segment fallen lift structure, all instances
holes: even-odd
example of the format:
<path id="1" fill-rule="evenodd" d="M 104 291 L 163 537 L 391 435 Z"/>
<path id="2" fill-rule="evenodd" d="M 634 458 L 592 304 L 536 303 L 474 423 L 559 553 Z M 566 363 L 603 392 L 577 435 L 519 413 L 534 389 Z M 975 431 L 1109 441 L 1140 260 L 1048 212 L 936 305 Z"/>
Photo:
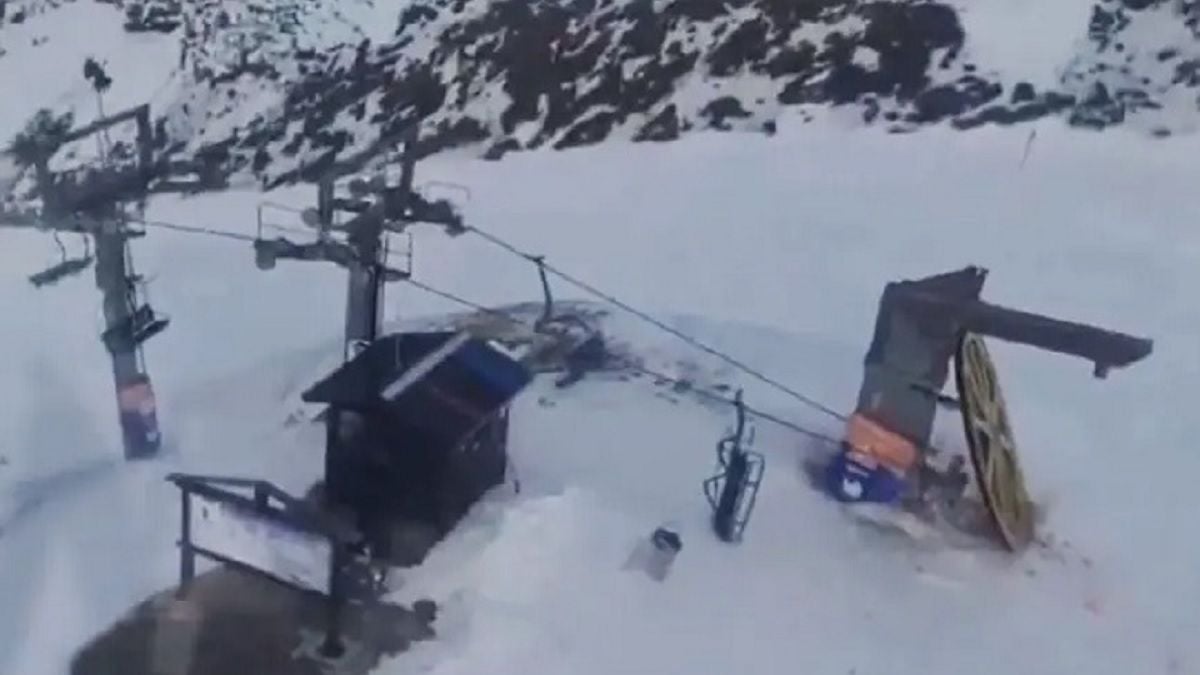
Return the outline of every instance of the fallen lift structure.
<path id="1" fill-rule="evenodd" d="M 845 501 L 895 501 L 893 490 L 879 500 L 863 482 L 877 479 L 906 486 L 920 481 L 919 475 L 931 451 L 929 441 L 938 404 L 960 408 L 977 485 L 1005 546 L 1013 551 L 1023 550 L 1034 538 L 1033 509 L 1025 489 L 1009 419 L 993 365 L 983 340 L 984 335 L 1092 360 L 1096 377 L 1103 379 L 1112 368 L 1125 367 L 1151 354 L 1152 340 L 1003 307 L 979 299 L 988 271 L 973 266 L 920 280 L 888 283 L 882 296 L 873 340 L 866 356 L 864 378 L 854 414 L 849 419 L 841 457 L 831 468 L 828 485 L 835 497 Z M 952 357 L 955 363 L 958 399 L 942 396 Z"/>

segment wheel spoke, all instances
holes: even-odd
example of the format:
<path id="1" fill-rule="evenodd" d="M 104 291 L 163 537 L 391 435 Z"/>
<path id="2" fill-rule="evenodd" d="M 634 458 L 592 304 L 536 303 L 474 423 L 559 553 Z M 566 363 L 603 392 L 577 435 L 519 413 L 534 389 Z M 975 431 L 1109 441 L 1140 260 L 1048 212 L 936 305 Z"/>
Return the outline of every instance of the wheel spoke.
<path id="1" fill-rule="evenodd" d="M 982 341 L 973 341 L 971 357 L 972 372 L 974 373 L 976 390 L 983 401 L 990 402 L 994 400 L 995 388 L 994 375 L 991 371 L 988 355 Z"/>
<path id="2" fill-rule="evenodd" d="M 978 336 L 966 335 L 961 341 L 956 363 L 965 431 L 970 445 L 977 481 L 1004 541 L 1012 550 L 1021 550 L 1033 536 L 1030 505 L 1004 400 L 996 372 L 983 341 Z"/>

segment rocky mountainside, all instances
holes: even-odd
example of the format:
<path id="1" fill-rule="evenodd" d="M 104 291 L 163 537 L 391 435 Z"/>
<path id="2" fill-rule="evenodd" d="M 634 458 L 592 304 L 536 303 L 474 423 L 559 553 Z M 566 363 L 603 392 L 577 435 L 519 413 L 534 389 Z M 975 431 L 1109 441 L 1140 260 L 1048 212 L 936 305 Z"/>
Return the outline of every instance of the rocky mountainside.
<path id="1" fill-rule="evenodd" d="M 1088 43 L 1077 59 L 1066 66 L 1061 88 L 1076 97 L 1083 105 L 1074 111 L 1071 118 L 1073 123 L 1099 127 L 1134 120 L 1143 128 L 1158 136 L 1196 131 L 1196 113 L 1200 108 L 1200 0 L 1105 0 L 1094 6 L 1088 28 Z"/>
<path id="2" fill-rule="evenodd" d="M 389 9 L 382 0 L 256 0 L 234 3 L 223 0 L 111 0 L 123 13 L 127 31 L 175 34 L 180 41 L 179 80 L 169 105 L 157 107 L 159 140 L 178 155 L 198 156 L 227 174 L 251 174 L 268 185 L 310 179 L 423 118 L 424 153 L 465 145 L 492 159 L 514 150 L 548 147 L 560 149 L 608 140 L 668 141 L 697 128 L 773 133 L 782 114 L 802 121 L 833 107 L 898 133 L 947 123 L 964 130 L 988 124 L 1014 124 L 1057 114 L 1073 125 L 1101 128 L 1124 123 L 1159 136 L 1192 131 L 1200 114 L 1200 3 L 1196 0 L 1099 0 L 1075 41 L 1074 58 L 1060 67 L 1057 87 L 1040 87 L 1005 77 L 1005 63 L 977 62 L 959 14 L 970 1 L 844 0 L 416 0 Z"/>

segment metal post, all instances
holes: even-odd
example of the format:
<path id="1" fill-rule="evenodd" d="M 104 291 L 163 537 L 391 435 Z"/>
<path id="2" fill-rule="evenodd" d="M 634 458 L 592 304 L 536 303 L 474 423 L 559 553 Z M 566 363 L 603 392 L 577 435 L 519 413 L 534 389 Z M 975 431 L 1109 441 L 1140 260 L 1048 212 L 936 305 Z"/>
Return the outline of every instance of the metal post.
<path id="1" fill-rule="evenodd" d="M 264 512 L 269 511 L 269 493 L 266 488 L 261 482 L 254 485 L 254 501 L 257 509 Z"/>
<path id="2" fill-rule="evenodd" d="M 150 119 L 150 112 L 148 103 L 136 108 L 137 141 L 139 156 L 139 168 L 147 178 L 152 170 L 153 158 L 153 131 Z"/>
<path id="3" fill-rule="evenodd" d="M 350 268 L 348 283 L 345 323 L 345 352 L 346 360 L 353 358 L 363 347 L 376 339 L 380 328 L 379 309 L 379 297 L 381 290 L 380 266 L 381 240 L 384 225 L 382 214 L 375 209 L 353 220 L 358 230 L 350 235 L 359 259 Z"/>
<path id="4" fill-rule="evenodd" d="M 177 595 L 181 596 L 185 594 L 189 585 L 195 576 L 195 554 L 192 546 L 190 525 L 191 513 L 190 492 L 185 488 L 181 487 L 182 504 L 181 509 L 180 564 L 180 580 Z"/>
<path id="5" fill-rule="evenodd" d="M 334 217 L 334 182 L 331 177 L 327 177 L 318 182 L 318 216 L 323 236 L 327 232 L 332 228 Z"/>
<path id="6" fill-rule="evenodd" d="M 382 329 L 382 311 L 385 281 L 383 272 L 386 262 L 383 258 L 384 249 L 382 239 L 389 219 L 403 218 L 407 214 L 415 172 L 415 143 L 411 133 L 406 140 L 400 185 L 394 189 L 385 188 L 379 196 L 382 203 L 353 219 L 354 230 L 348 235 L 357 252 L 358 260 L 351 268 L 348 284 L 345 332 L 346 358 L 350 359 L 365 345 L 375 340 Z"/>
<path id="7" fill-rule="evenodd" d="M 38 156 L 34 162 L 35 175 L 38 192 L 43 197 L 43 212 L 56 214 L 60 212 L 61 202 L 57 190 L 52 189 L 54 184 L 54 179 L 49 169 L 49 156 Z"/>
<path id="8" fill-rule="evenodd" d="M 102 291 L 106 330 L 118 334 L 118 339 L 108 341 L 107 347 L 110 354 L 124 448 L 126 458 L 135 458 L 155 453 L 158 448 L 158 440 L 137 439 L 136 430 L 130 428 L 120 404 L 120 394 L 134 385 L 144 382 L 148 379 L 139 362 L 137 344 L 122 333 L 130 325 L 133 311 L 126 260 L 126 236 L 120 229 L 120 224 L 114 221 L 104 223 L 95 235 L 96 245 L 96 264 L 95 275 L 97 287 Z"/>
<path id="9" fill-rule="evenodd" d="M 327 608 L 327 620 L 325 640 L 321 648 L 321 655 L 327 658 L 335 659 L 341 657 L 344 653 L 344 646 L 342 642 L 342 613 L 345 589 L 343 582 L 344 555 L 341 543 L 334 538 L 331 554 L 329 589 Z"/>
<path id="10" fill-rule="evenodd" d="M 542 327 L 553 318 L 553 298 L 550 287 L 545 268 L 545 256 L 536 256 L 531 258 L 538 268 L 539 276 L 543 291 L 543 299 L 544 301 L 542 314 L 535 324 L 538 327 Z"/>

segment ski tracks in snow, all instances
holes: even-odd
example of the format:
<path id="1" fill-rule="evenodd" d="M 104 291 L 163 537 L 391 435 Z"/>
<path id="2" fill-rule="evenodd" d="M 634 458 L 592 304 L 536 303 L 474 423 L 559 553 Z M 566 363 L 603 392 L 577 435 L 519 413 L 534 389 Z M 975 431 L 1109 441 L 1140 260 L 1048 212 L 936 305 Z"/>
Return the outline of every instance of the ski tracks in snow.
<path id="1" fill-rule="evenodd" d="M 0 540 L 50 502 L 62 500 L 95 483 L 102 477 L 110 473 L 120 465 L 120 461 L 113 459 L 101 459 L 53 472 L 46 475 L 16 481 L 7 491 L 7 504 L 0 512 Z"/>

